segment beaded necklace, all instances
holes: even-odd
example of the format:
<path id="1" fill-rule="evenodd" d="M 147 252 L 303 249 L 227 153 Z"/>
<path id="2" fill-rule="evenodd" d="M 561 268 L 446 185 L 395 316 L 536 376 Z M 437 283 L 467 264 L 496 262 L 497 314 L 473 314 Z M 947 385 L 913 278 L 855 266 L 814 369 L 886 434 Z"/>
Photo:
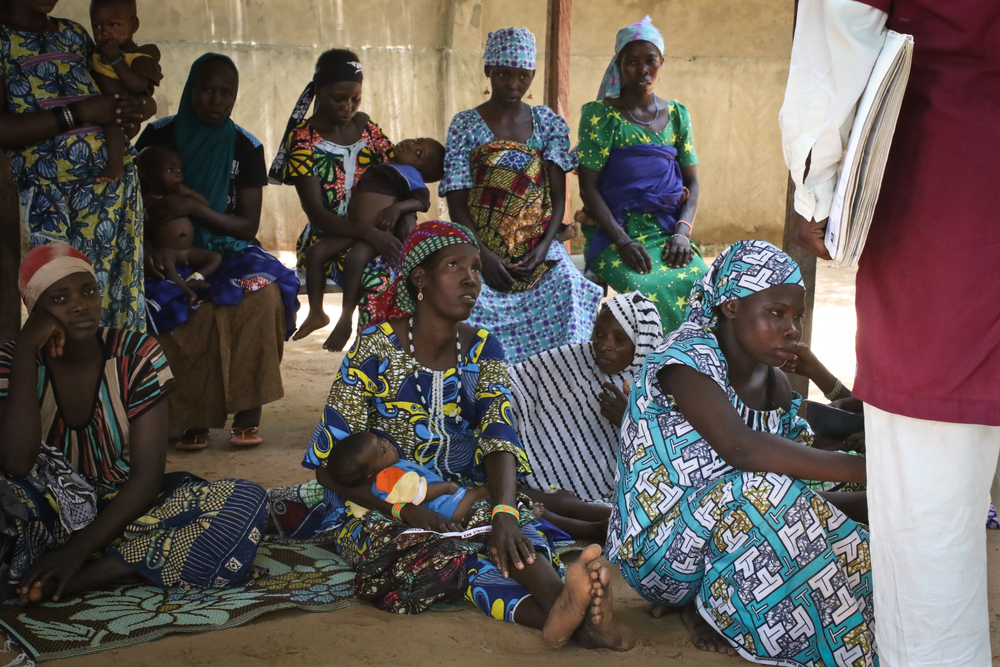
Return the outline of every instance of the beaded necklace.
<path id="1" fill-rule="evenodd" d="M 409 351 L 416 365 L 413 375 L 415 387 L 428 416 L 428 427 L 432 432 L 436 431 L 440 438 L 442 444 L 436 457 L 439 461 L 443 455 L 445 464 L 443 470 L 450 476 L 454 476 L 447 463 L 451 440 L 450 435 L 446 428 L 446 417 L 444 409 L 444 383 L 445 371 L 441 371 L 425 368 L 416 360 L 413 339 L 413 332 L 414 320 L 412 315 L 409 319 L 408 333 Z M 457 372 L 458 382 L 456 398 L 456 409 L 454 413 L 454 419 L 456 423 L 460 422 L 460 405 L 462 390 L 461 344 L 459 334 L 456 329 Z M 430 398 L 426 397 L 420 387 L 418 374 L 421 367 L 432 374 L 432 385 Z"/>
<path id="2" fill-rule="evenodd" d="M 651 121 L 647 122 L 640 121 L 636 119 L 629 109 L 623 105 L 624 109 L 632 121 L 639 125 L 646 126 L 650 126 L 655 123 L 658 117 L 660 109 L 658 102 L 654 96 L 655 113 L 654 117 Z"/>

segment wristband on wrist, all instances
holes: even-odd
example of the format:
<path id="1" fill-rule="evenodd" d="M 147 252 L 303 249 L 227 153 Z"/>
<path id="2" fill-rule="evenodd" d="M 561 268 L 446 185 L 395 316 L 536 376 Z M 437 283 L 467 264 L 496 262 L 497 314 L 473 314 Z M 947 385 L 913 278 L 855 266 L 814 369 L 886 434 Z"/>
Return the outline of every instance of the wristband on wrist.
<path id="1" fill-rule="evenodd" d="M 73 127 L 79 126 L 83 124 L 81 115 L 79 111 L 78 104 L 74 102 L 65 106 L 65 108 L 68 112 L 71 118 Z"/>
<path id="2" fill-rule="evenodd" d="M 830 392 L 825 394 L 826 398 L 831 401 L 836 400 L 841 394 L 845 388 L 841 381 L 838 379 L 834 387 Z"/>
<path id="3" fill-rule="evenodd" d="M 53 113 L 59 129 L 59 133 L 65 133 L 72 129 L 72 124 L 71 126 L 72 118 L 67 113 L 65 107 L 57 107 L 52 110 Z"/>
<path id="4" fill-rule="evenodd" d="M 392 506 L 391 514 L 397 521 L 402 521 L 401 515 L 401 511 L 407 503 L 397 503 Z"/>
<path id="5" fill-rule="evenodd" d="M 518 510 L 514 507 L 508 505 L 504 505 L 495 505 L 492 511 L 491 519 L 496 517 L 496 515 L 501 513 L 506 514 L 512 515 L 515 519 L 519 521 L 520 517 Z"/>
<path id="6" fill-rule="evenodd" d="M 204 281 L 205 277 L 199 272 L 193 272 L 184 282 L 197 281 Z"/>
<path id="7" fill-rule="evenodd" d="M 689 234 L 693 231 L 693 227 L 690 222 L 684 220 L 680 220 L 675 224 L 675 228 L 676 230 L 677 226 L 684 225 L 688 227 L 689 233 Z"/>
<path id="8" fill-rule="evenodd" d="M 680 233 L 675 233 L 671 236 L 674 237 L 679 237 L 683 239 L 687 242 L 690 243 L 690 238 L 687 236 Z"/>

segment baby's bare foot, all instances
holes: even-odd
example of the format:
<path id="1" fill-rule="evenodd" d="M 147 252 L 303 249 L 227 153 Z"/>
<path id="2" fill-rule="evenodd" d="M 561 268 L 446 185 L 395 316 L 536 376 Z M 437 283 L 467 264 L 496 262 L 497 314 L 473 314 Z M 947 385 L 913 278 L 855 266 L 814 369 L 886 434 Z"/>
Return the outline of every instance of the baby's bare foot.
<path id="1" fill-rule="evenodd" d="M 311 310 L 306 318 L 293 336 L 293 340 L 300 340 L 315 331 L 328 325 L 331 319 L 322 311 L 314 314 Z"/>
<path id="2" fill-rule="evenodd" d="M 591 544 L 581 553 L 578 559 L 568 566 L 564 588 L 548 615 L 542 631 L 544 641 L 551 646 L 556 647 L 565 645 L 584 621 L 592 602 L 594 586 L 592 575 L 593 568 L 599 567 L 600 545 Z"/>
<path id="3" fill-rule="evenodd" d="M 124 175 L 124 166 L 123 162 L 118 162 L 114 165 L 109 161 L 96 178 L 96 182 L 118 182 Z"/>
<path id="4" fill-rule="evenodd" d="M 323 345 L 324 349 L 334 352 L 343 350 L 353 333 L 353 322 L 349 319 L 341 318 Z"/>
<path id="5" fill-rule="evenodd" d="M 684 608 L 682 614 L 683 620 L 691 635 L 691 639 L 696 648 L 704 651 L 720 653 L 736 657 L 736 652 L 728 640 L 716 631 L 699 613 L 693 602 Z"/>

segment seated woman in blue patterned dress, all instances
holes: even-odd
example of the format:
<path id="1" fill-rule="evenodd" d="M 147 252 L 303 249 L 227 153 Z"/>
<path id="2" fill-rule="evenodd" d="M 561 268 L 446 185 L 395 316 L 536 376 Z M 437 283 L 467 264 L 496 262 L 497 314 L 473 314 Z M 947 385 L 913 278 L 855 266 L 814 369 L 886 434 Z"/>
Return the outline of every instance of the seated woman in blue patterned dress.
<path id="1" fill-rule="evenodd" d="M 534 36 L 525 28 L 508 28 L 490 33 L 484 56 L 485 72 L 493 91 L 490 99 L 473 109 L 462 111 L 452 119 L 447 136 L 444 177 L 439 187 L 439 195 L 446 197 L 451 219 L 474 230 L 481 245 L 484 288 L 469 323 L 489 330 L 502 343 L 508 363 L 514 364 L 551 348 L 589 341 L 602 291 L 576 269 L 564 247 L 555 240 L 565 215 L 566 172 L 576 169 L 577 159 L 570 153 L 569 128 L 565 121 L 545 105 L 531 106 L 521 101 L 534 79 L 536 49 Z"/>
<path id="2" fill-rule="evenodd" d="M 35 247 L 20 265 L 19 285 L 29 316 L 16 341 L 0 347 L 0 489 L 6 527 L 15 529 L 14 537 L 0 539 L 1 582 L 16 585 L 21 605 L 58 600 L 137 574 L 160 586 L 224 587 L 242 582 L 249 574 L 267 519 L 266 491 L 257 484 L 237 479 L 208 482 L 183 472 L 165 474 L 167 405 L 163 398 L 173 387 L 173 378 L 160 347 L 153 338 L 137 332 L 99 327 L 102 300 L 93 268 L 85 256 L 63 242 Z"/>
<path id="3" fill-rule="evenodd" d="M 530 471 L 512 422 L 509 380 L 501 346 L 489 332 L 463 323 L 475 305 L 481 287 L 479 250 L 474 236 L 465 227 L 435 220 L 418 225 L 404 243 L 399 277 L 391 286 L 400 312 L 407 315 L 361 330 L 334 380 L 323 416 L 302 465 L 314 470 L 327 498 L 307 486 L 272 490 L 276 524 L 285 536 L 307 537 L 298 526 L 311 523 L 300 509 L 313 498 L 314 529 L 332 531 L 341 555 L 357 569 L 356 595 L 385 611 L 416 614 L 437 602 L 467 598 L 492 617 L 543 630 L 547 641 L 559 645 L 574 637 L 582 646 L 628 650 L 634 642 L 630 632 L 614 620 L 607 570 L 599 565 L 600 546 L 592 544 L 561 578 L 562 567 L 543 528 L 533 517 L 531 500 L 516 493 L 516 481 Z M 440 534 L 461 529 L 450 520 L 418 503 L 391 504 L 373 494 L 369 483 L 352 489 L 339 485 L 325 467 L 331 451 L 348 435 L 368 432 L 396 447 L 400 458 L 430 469 L 443 479 L 470 487 L 487 485 L 491 499 L 477 500 L 464 519 L 476 533 L 464 536 Z M 359 519 L 346 510 L 345 501 L 370 509 Z"/>
<path id="4" fill-rule="evenodd" d="M 872 588 L 868 531 L 853 519 L 865 515 L 864 494 L 813 492 L 801 480 L 865 482 L 865 458 L 808 447 L 796 440 L 806 425 L 796 416 L 801 398 L 794 394 L 779 366 L 795 359 L 806 295 L 795 261 L 769 243 L 743 240 L 725 249 L 691 293 L 686 321 L 647 357 L 636 378 L 623 425 L 616 495 L 607 544 L 609 560 L 620 563 L 623 576 L 634 589 L 653 604 L 684 607 L 684 618 L 699 649 L 738 653 L 754 663 L 792 665 L 877 665 L 873 627 Z"/>

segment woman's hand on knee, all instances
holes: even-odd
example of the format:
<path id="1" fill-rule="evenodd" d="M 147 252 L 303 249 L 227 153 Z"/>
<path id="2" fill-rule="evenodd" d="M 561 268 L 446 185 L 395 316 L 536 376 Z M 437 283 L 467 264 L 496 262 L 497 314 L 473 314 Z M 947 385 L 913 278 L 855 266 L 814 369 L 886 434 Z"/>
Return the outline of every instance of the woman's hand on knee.
<path id="1" fill-rule="evenodd" d="M 662 261 L 672 268 L 682 268 L 688 265 L 694 257 L 694 251 L 688 238 L 681 234 L 673 234 L 667 241 L 664 246 L 661 256 Z"/>
<path id="2" fill-rule="evenodd" d="M 439 533 L 450 532 L 460 532 L 462 528 L 448 518 L 429 509 L 410 503 L 405 505 L 400 514 L 404 522 L 411 527 L 434 531 Z"/>
<path id="3" fill-rule="evenodd" d="M 630 267 L 637 272 L 641 274 L 646 274 L 650 272 L 652 268 L 652 264 L 650 256 L 644 247 L 634 240 L 630 240 L 627 244 L 617 246 L 622 260 Z"/>
<path id="4" fill-rule="evenodd" d="M 533 564 L 536 558 L 534 547 L 521 530 L 517 519 L 512 515 L 504 513 L 499 513 L 493 518 L 491 535 L 488 549 L 491 561 L 507 578 L 512 567 L 522 571 L 526 564 Z"/>

